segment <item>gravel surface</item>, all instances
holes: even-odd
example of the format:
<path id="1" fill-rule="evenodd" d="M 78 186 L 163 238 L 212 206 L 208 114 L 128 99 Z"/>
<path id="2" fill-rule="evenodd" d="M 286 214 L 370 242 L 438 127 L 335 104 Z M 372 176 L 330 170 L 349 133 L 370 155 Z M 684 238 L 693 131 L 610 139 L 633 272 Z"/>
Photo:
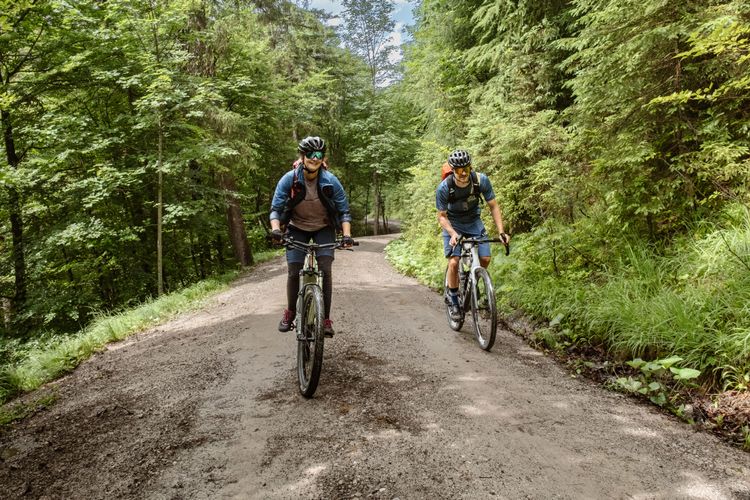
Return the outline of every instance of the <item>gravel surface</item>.
<path id="1" fill-rule="evenodd" d="M 58 399 L 52 406 L 0 432 L 0 498 L 88 499 L 93 498 L 211 499 L 216 498 L 523 498 L 556 499 L 605 498 L 680 498 L 713 499 L 750 498 L 750 455 L 621 395 L 607 391 L 586 380 L 577 379 L 512 334 L 501 330 L 491 354 L 481 350 L 472 337 L 470 320 L 458 334 L 447 327 L 441 296 L 394 271 L 383 259 L 383 248 L 392 236 L 364 239 L 355 252 L 339 252 L 334 267 L 334 339 L 326 339 L 323 372 L 315 398 L 307 400 L 297 393 L 294 333 L 281 334 L 275 329 L 284 305 L 285 263 L 280 259 L 260 265 L 203 308 L 99 353 L 68 376 L 20 399 L 24 402 L 51 392 Z"/>

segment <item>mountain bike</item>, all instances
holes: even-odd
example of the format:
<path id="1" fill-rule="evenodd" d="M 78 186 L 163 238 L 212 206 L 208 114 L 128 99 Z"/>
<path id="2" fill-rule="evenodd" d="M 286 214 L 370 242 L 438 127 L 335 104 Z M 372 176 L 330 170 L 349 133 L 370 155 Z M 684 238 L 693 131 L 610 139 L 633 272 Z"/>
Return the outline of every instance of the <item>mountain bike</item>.
<path id="1" fill-rule="evenodd" d="M 323 271 L 318 269 L 317 260 L 317 251 L 321 249 L 343 249 L 341 241 L 326 244 L 306 243 L 285 237 L 282 244 L 287 247 L 302 250 L 306 254 L 302 270 L 300 272 L 300 287 L 296 304 L 296 313 L 292 328 L 296 330 L 297 346 L 297 371 L 300 393 L 307 398 L 311 398 L 317 388 L 322 368 L 324 343 L 323 323 L 324 319 L 324 302 L 322 288 Z M 354 242 L 355 247 L 360 243 Z"/>
<path id="2" fill-rule="evenodd" d="M 461 245 L 461 255 L 459 261 L 459 283 L 458 298 L 461 317 L 457 321 L 451 318 L 449 306 L 450 300 L 448 293 L 448 267 L 446 267 L 444 282 L 444 295 L 448 322 L 451 329 L 458 331 L 463 327 L 466 313 L 471 311 L 473 323 L 473 328 L 476 339 L 482 349 L 489 351 L 495 342 L 497 327 L 497 315 L 494 289 L 488 272 L 480 264 L 478 249 L 480 243 L 504 243 L 507 256 L 509 252 L 509 247 L 503 239 L 471 238 L 461 236 L 458 240 L 457 245 Z"/>

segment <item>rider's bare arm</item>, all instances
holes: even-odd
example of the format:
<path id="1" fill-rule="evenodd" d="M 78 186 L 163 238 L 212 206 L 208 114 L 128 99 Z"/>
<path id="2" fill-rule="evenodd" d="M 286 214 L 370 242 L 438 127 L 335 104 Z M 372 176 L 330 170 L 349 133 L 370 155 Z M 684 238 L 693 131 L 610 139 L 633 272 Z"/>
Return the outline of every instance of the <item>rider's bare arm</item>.
<path id="1" fill-rule="evenodd" d="M 447 211 L 438 211 L 438 220 L 441 227 L 447 232 L 451 235 L 450 245 L 455 246 L 457 242 L 459 235 L 453 228 L 448 219 Z"/>
<path id="2" fill-rule="evenodd" d="M 498 231 L 498 234 L 501 238 L 503 234 L 506 234 L 506 243 L 510 241 L 510 236 L 505 233 L 503 220 L 501 210 L 499 205 L 495 199 L 490 200 L 486 203 L 490 209 L 496 227 Z"/>

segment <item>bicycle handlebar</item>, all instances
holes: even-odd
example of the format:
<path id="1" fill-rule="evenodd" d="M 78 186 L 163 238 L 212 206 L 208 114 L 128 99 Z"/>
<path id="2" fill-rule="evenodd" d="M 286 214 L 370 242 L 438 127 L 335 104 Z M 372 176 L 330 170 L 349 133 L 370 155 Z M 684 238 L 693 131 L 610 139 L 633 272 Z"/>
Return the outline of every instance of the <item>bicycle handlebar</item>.
<path id="1" fill-rule="evenodd" d="M 322 244 L 312 243 L 307 243 L 284 236 L 282 240 L 282 245 L 288 247 L 296 248 L 300 250 L 315 249 L 327 249 L 352 250 L 351 248 L 343 247 L 341 239 L 335 242 Z M 353 240 L 352 246 L 359 246 L 359 242 Z"/>
<path id="2" fill-rule="evenodd" d="M 504 240 L 500 238 L 492 238 L 494 239 L 486 238 L 475 238 L 467 237 L 460 235 L 457 241 L 456 246 L 458 246 L 465 242 L 478 244 L 485 243 L 502 243 L 505 247 L 505 256 L 509 255 L 510 251 L 510 245 Z"/>

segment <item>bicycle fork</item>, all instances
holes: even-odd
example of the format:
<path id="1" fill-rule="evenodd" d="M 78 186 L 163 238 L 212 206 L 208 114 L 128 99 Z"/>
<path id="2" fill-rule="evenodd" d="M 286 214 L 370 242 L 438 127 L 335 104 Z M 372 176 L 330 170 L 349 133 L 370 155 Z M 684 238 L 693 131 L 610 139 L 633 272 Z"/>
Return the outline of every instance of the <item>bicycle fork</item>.
<path id="1" fill-rule="evenodd" d="M 459 291 L 460 304 L 462 311 L 466 312 L 470 309 L 471 291 L 474 281 L 472 274 L 472 272 L 467 272 L 462 282 Z"/>
<path id="2" fill-rule="evenodd" d="M 298 293 L 296 314 L 292 327 L 296 332 L 297 341 L 309 341 L 304 328 L 305 320 L 302 315 L 303 311 L 307 313 L 304 306 L 304 299 L 306 290 L 309 286 L 318 285 L 319 278 L 315 269 L 300 270 L 300 290 Z"/>

